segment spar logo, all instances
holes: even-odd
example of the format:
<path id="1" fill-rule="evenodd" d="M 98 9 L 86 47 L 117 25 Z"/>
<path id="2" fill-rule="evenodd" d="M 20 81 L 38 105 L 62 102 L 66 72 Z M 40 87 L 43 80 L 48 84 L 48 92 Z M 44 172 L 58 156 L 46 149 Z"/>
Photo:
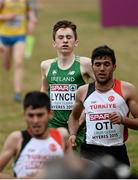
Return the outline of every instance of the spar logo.
<path id="1" fill-rule="evenodd" d="M 94 121 L 103 120 L 109 120 L 109 113 L 103 113 L 99 114 L 91 114 L 89 115 L 90 121 Z"/>
<path id="2" fill-rule="evenodd" d="M 52 92 L 53 91 L 65 91 L 63 92 L 69 91 L 69 85 L 63 84 L 59 85 L 55 84 L 52 84 L 50 88 Z"/>
<path id="3" fill-rule="evenodd" d="M 51 85 L 50 86 L 50 90 L 53 91 L 67 92 L 70 91 L 76 91 L 77 87 L 77 85 L 75 84 L 69 84 L 71 85 L 67 84 L 53 84 Z"/>

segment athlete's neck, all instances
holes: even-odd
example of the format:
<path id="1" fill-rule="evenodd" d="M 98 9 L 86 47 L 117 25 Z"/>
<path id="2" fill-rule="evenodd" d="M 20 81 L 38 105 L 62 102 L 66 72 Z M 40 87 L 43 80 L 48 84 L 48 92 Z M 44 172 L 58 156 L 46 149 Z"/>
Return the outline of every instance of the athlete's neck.
<path id="1" fill-rule="evenodd" d="M 67 69 L 73 64 L 75 57 L 75 55 L 73 54 L 71 54 L 67 56 L 65 56 L 61 54 L 62 55 L 58 56 L 58 66 L 62 69 Z"/>
<path id="2" fill-rule="evenodd" d="M 114 79 L 111 80 L 105 84 L 100 83 L 96 82 L 95 85 L 96 90 L 101 91 L 99 92 L 104 92 L 108 91 L 113 88 L 114 84 Z"/>
<path id="3" fill-rule="evenodd" d="M 37 139 L 42 139 L 40 140 L 44 139 L 47 139 L 48 138 L 50 134 L 49 129 L 48 129 L 42 134 L 33 136 Z"/>

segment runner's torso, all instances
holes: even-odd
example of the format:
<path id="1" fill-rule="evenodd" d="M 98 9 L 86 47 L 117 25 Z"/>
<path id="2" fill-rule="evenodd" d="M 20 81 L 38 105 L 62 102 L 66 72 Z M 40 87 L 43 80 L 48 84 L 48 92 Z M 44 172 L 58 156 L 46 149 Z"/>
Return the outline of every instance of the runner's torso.
<path id="1" fill-rule="evenodd" d="M 49 86 L 48 92 L 51 100 L 51 105 L 53 111 L 54 109 L 54 118 L 50 120 L 49 125 L 51 127 L 59 127 L 64 126 L 62 127 L 67 127 L 67 121 L 73 106 L 75 98 L 75 93 L 78 87 L 85 84 L 85 83 L 81 74 L 80 67 L 80 57 L 76 56 L 75 59 L 75 60 L 71 67 L 65 70 L 63 70 L 58 67 L 58 62 L 57 64 L 58 59 L 54 59 L 56 60 L 52 63 L 47 77 Z"/>
<path id="2" fill-rule="evenodd" d="M 63 149 L 61 144 L 59 143 L 62 141 L 59 132 L 56 130 L 51 129 L 49 138 L 45 139 L 38 139 L 31 137 L 31 136 L 28 131 L 23 131 L 22 133 L 23 138 L 23 142 L 21 151 L 18 156 L 13 167 L 13 170 L 17 178 L 18 177 L 24 177 L 29 175 L 35 172 L 42 167 L 43 163 L 48 160 L 54 159 L 58 157 L 63 157 L 64 155 Z"/>
<path id="3" fill-rule="evenodd" d="M 3 15 L 4 15 L 12 13 L 16 14 L 16 18 L 12 20 L 6 21 L 0 21 L 0 35 L 9 36 L 19 35 L 23 35 L 26 34 L 27 28 L 26 29 L 27 23 L 26 25 L 27 17 L 27 5 L 28 1 L 26 0 L 4 0 L 3 3 L 3 8 L 0 9 L 0 13 Z"/>
<path id="4" fill-rule="evenodd" d="M 127 105 L 122 95 L 121 88 L 121 82 L 117 80 L 115 80 L 114 85 L 114 87 L 110 90 L 106 92 L 102 93 L 96 90 L 95 87 L 95 83 L 90 84 L 88 90 L 87 96 L 85 100 L 84 99 L 84 104 L 86 115 L 86 144 L 90 144 L 104 146 L 115 146 L 122 145 L 127 138 L 128 134 L 127 129 L 121 123 L 120 125 L 116 124 L 112 124 L 110 120 L 109 119 L 109 113 L 116 112 L 123 116 L 127 116 L 129 112 L 128 106 Z"/>

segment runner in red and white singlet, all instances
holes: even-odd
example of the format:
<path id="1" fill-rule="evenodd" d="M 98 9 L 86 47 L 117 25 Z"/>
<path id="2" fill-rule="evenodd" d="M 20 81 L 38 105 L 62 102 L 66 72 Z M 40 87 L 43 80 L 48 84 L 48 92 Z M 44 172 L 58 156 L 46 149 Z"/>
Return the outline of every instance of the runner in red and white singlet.
<path id="1" fill-rule="evenodd" d="M 86 116 L 86 121 L 85 142 L 81 148 L 81 155 L 85 158 L 89 159 L 94 160 L 95 157 L 105 154 L 109 154 L 116 158 L 119 161 L 128 165 L 130 165 L 125 143 L 128 137 L 128 128 L 134 129 L 138 129 L 138 94 L 135 86 L 128 82 L 117 80 L 114 79 L 113 74 L 116 68 L 116 60 L 114 51 L 106 45 L 98 47 L 93 50 L 91 59 L 92 63 L 92 67 L 95 77 L 95 82 L 91 84 L 84 85 L 78 88 L 76 93 L 75 104 L 69 119 L 69 129 L 70 133 L 69 142 L 71 142 L 72 146 L 76 146 L 76 136 L 78 128 L 78 120 L 84 108 Z M 129 112 L 132 114 L 133 118 L 129 118 Z"/>

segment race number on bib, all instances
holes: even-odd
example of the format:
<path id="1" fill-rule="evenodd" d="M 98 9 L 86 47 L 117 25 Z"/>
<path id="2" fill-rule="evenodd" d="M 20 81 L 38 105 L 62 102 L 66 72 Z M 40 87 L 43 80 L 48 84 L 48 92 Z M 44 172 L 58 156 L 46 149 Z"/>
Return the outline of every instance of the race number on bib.
<path id="1" fill-rule="evenodd" d="M 75 84 L 53 84 L 51 85 L 50 86 L 50 92 L 51 106 L 52 110 L 72 110 L 73 105 L 74 103 L 75 97 L 75 93 L 77 89 L 77 85 Z"/>

